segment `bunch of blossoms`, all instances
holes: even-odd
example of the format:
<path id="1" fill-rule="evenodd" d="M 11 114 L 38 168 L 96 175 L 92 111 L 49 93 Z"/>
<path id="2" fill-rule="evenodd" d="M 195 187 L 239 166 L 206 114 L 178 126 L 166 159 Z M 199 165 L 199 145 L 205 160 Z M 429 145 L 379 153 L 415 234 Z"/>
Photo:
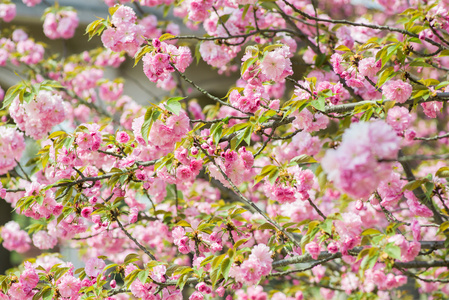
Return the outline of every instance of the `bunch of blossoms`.
<path id="1" fill-rule="evenodd" d="M 211 9 L 214 2 L 213 0 L 189 0 L 188 3 L 188 19 L 194 22 L 201 22 L 205 20 L 209 15 L 210 14 L 209 10 Z"/>
<path id="2" fill-rule="evenodd" d="M 180 111 L 178 115 L 172 114 L 164 114 L 157 120 L 153 124 L 149 133 L 148 143 L 165 151 L 171 151 L 176 143 L 182 140 L 189 131 L 190 125 L 188 116 L 184 111 Z M 135 138 L 139 144 L 145 145 L 147 144 L 142 136 L 141 129 L 144 122 L 144 116 L 134 119 L 132 127 Z"/>
<path id="3" fill-rule="evenodd" d="M 41 3 L 43 1 L 41 0 L 22 0 L 24 4 L 28 6 L 28 7 L 32 7 L 36 5 Z"/>
<path id="4" fill-rule="evenodd" d="M 408 83 L 401 80 L 391 80 L 382 87 L 382 93 L 385 98 L 389 100 L 395 101 L 399 103 L 403 103 L 409 99 L 412 93 L 412 86 Z"/>
<path id="5" fill-rule="evenodd" d="M 185 72 L 186 69 L 192 61 L 191 53 L 189 48 L 184 46 L 177 47 L 160 41 L 157 39 L 153 39 L 152 45 L 154 50 L 142 57 L 144 73 L 150 81 L 155 82 L 163 81 L 167 79 L 171 73 L 175 71 L 175 67 L 180 72 Z"/>
<path id="6" fill-rule="evenodd" d="M 286 173 L 282 175 L 272 184 L 267 180 L 265 181 L 264 188 L 265 195 L 269 198 L 279 202 L 281 204 L 294 202 L 298 199 L 303 201 L 308 199 L 309 195 L 308 191 L 311 190 L 316 180 L 313 172 L 307 169 L 303 170 L 296 166 L 288 169 Z"/>
<path id="7" fill-rule="evenodd" d="M 384 266 L 381 264 L 376 264 L 373 269 L 369 269 L 365 271 L 366 278 L 364 284 L 364 291 L 371 292 L 377 288 L 380 290 L 391 290 L 403 285 L 407 283 L 407 277 L 403 275 L 395 275 L 394 273 L 390 273 L 386 274 L 386 270 L 384 270 Z"/>
<path id="8" fill-rule="evenodd" d="M 1 229 L 1 237 L 3 240 L 2 244 L 4 248 L 8 249 L 10 251 L 14 250 L 20 253 L 24 253 L 30 249 L 31 240 L 26 232 L 20 229 L 20 225 L 14 221 L 10 221 L 4 225 Z"/>
<path id="9" fill-rule="evenodd" d="M 224 172 L 233 184 L 237 186 L 243 183 L 246 175 L 250 172 L 252 167 L 254 163 L 254 157 L 251 151 L 247 151 L 245 147 L 241 147 L 237 152 L 229 149 L 221 153 L 221 157 L 215 157 L 215 164 L 211 163 L 208 164 L 208 168 L 211 175 L 222 183 L 227 187 L 231 187 L 230 183 L 228 182 L 220 171 L 219 168 Z M 213 141 L 209 141 L 209 143 L 205 143 L 201 145 L 202 149 L 203 149 L 209 152 L 209 155 L 213 155 L 215 151 Z"/>
<path id="10" fill-rule="evenodd" d="M 290 57 L 290 48 L 287 46 L 283 46 L 278 48 L 277 48 L 272 51 L 268 51 L 264 53 L 263 59 L 260 64 L 260 69 L 262 74 L 266 76 L 269 80 L 276 81 L 280 81 L 284 79 L 288 76 L 293 74 Z"/>
<path id="11" fill-rule="evenodd" d="M 290 47 L 283 45 L 284 46 L 278 47 L 271 51 L 265 51 L 262 58 L 255 61 L 247 66 L 247 67 L 242 74 L 242 79 L 253 85 L 262 85 L 263 82 L 270 81 L 281 82 L 288 76 L 293 74 L 290 57 L 291 58 Z M 256 58 L 259 54 L 259 49 L 252 47 L 248 47 L 242 59 L 242 64 L 246 64 L 248 60 Z"/>
<path id="12" fill-rule="evenodd" d="M 85 68 L 80 72 L 73 78 L 66 78 L 68 87 L 72 87 L 77 96 L 84 98 L 88 98 L 90 102 L 95 102 L 96 94 L 94 89 L 99 81 L 103 78 L 104 73 L 102 69 L 95 67 L 90 68 Z M 69 73 L 71 71 L 77 71 L 71 66 L 66 64 L 65 72 Z"/>
<path id="13" fill-rule="evenodd" d="M 162 5 L 170 5 L 174 3 L 174 1 L 172 0 L 140 0 L 140 4 L 144 6 L 152 7 Z"/>
<path id="14" fill-rule="evenodd" d="M 15 18 L 16 14 L 16 5 L 12 3 L 6 4 L 8 3 L 0 3 L 0 19 L 3 19 L 3 21 L 8 22 L 10 22 Z"/>
<path id="15" fill-rule="evenodd" d="M 322 167 L 336 187 L 355 198 L 368 198 L 372 192 L 376 189 L 381 181 L 391 173 L 391 163 L 383 162 L 379 162 L 379 160 L 388 159 L 395 159 L 399 148 L 400 139 L 396 134 L 393 128 L 383 121 L 377 119 L 377 121 L 353 123 L 345 132 L 342 137 L 342 141 L 340 145 L 337 149 L 328 149 L 321 162 Z"/>
<path id="16" fill-rule="evenodd" d="M 246 260 L 239 266 L 233 264 L 229 273 L 229 276 L 235 278 L 236 281 L 240 283 L 244 283 L 252 286 L 258 283 L 262 277 L 267 275 L 271 273 L 273 259 L 270 257 L 273 253 L 267 245 L 263 244 L 259 244 L 254 246 L 247 260 Z"/>
<path id="17" fill-rule="evenodd" d="M 301 131 L 293 137 L 290 143 L 286 142 L 276 142 L 272 144 L 275 146 L 273 151 L 277 160 L 282 163 L 287 162 L 297 156 L 305 154 L 306 155 L 313 156 L 319 153 L 322 144 L 318 136 L 313 136 L 313 138 L 309 132 Z"/>
<path id="18" fill-rule="evenodd" d="M 99 95 L 102 100 L 110 102 L 116 101 L 122 96 L 123 90 L 123 83 L 121 82 L 109 81 L 100 85 L 99 91 Z"/>
<path id="19" fill-rule="evenodd" d="M 75 11 L 66 8 L 55 11 L 51 11 L 45 14 L 45 20 L 43 25 L 44 33 L 48 38 L 52 39 L 56 39 L 60 38 L 67 39 L 72 38 L 78 25 L 79 21 L 77 14 Z"/>
<path id="20" fill-rule="evenodd" d="M 202 159 L 196 159 L 189 157 L 189 150 L 181 146 L 175 150 L 174 155 L 175 159 L 180 163 L 176 169 L 176 177 L 179 183 L 188 182 L 193 182 L 201 170 L 203 165 Z M 190 152 L 194 156 L 198 154 L 199 152 L 197 148 L 193 147 Z"/>
<path id="21" fill-rule="evenodd" d="M 208 64 L 214 67 L 219 68 L 224 68 L 227 63 L 231 61 L 231 59 L 237 54 L 231 48 L 225 45 L 218 45 L 211 41 L 206 41 L 200 44 L 199 51 L 203 60 Z"/>
<path id="22" fill-rule="evenodd" d="M 24 140 L 23 133 L 18 131 L 14 128 L 5 126 L 0 126 L 0 174 L 5 174 L 16 166 L 21 157 L 26 145 Z"/>
<path id="23" fill-rule="evenodd" d="M 18 97 L 14 99 L 9 109 L 9 112 L 15 123 L 17 124 L 18 128 L 25 132 L 25 134 L 37 140 L 42 138 L 56 125 L 61 123 L 66 118 L 66 112 L 63 101 L 60 95 L 41 89 L 35 97 L 28 102 L 26 101 L 21 102 Z"/>
<path id="24" fill-rule="evenodd" d="M 327 102 L 331 105 L 335 105 L 345 100 L 349 99 L 350 95 L 340 82 L 338 76 L 333 72 L 324 72 L 317 70 L 313 70 L 307 74 L 306 78 L 310 80 L 298 81 L 298 86 L 294 91 L 295 99 L 300 100 L 305 100 L 309 99 L 312 95 L 315 96 L 320 92 L 328 90 L 332 92 L 332 96 L 326 98 L 326 102 Z M 311 90 L 313 78 L 316 78 L 316 87 L 312 94 Z"/>
<path id="25" fill-rule="evenodd" d="M 350 63 L 346 62 L 340 54 L 334 53 L 331 58 L 332 67 L 334 72 L 342 78 L 343 78 L 348 86 L 356 89 L 359 94 L 363 94 L 368 97 L 372 98 L 371 94 L 377 95 L 376 89 L 369 84 L 370 83 L 364 78 L 367 77 L 372 80 L 375 80 L 375 75 L 380 71 L 381 67 L 381 60 L 376 61 L 373 57 L 367 58 L 363 58 L 354 66 L 355 62 Z"/>
<path id="26" fill-rule="evenodd" d="M 35 269 L 30 262 L 25 262 L 24 266 L 25 269 L 20 276 L 18 282 L 13 282 L 8 292 L 9 296 L 14 300 L 17 299 L 31 299 L 38 292 L 34 290 L 37 285 L 39 281 L 39 277 Z"/>
<path id="27" fill-rule="evenodd" d="M 144 41 L 143 34 L 144 36 L 144 26 L 136 24 L 137 18 L 134 11 L 131 7 L 120 5 L 112 16 L 111 21 L 106 30 L 102 34 L 101 39 L 105 47 L 115 52 L 126 51 L 130 56 L 134 56 L 140 46 Z"/>
<path id="28" fill-rule="evenodd" d="M 85 152 L 97 151 L 100 147 L 102 142 L 102 134 L 100 131 L 100 126 L 97 124 L 83 124 L 82 131 L 77 133 L 76 136 L 75 142 L 78 147 L 78 151 L 82 153 Z"/>
<path id="29" fill-rule="evenodd" d="M 295 116 L 295 120 L 291 124 L 297 129 L 301 129 L 307 132 L 312 132 L 327 128 L 329 122 L 329 118 L 325 115 L 319 112 L 313 114 L 307 109 L 303 109 L 301 112 L 292 114 L 292 116 Z"/>
<path id="30" fill-rule="evenodd" d="M 37 201 L 33 203 L 31 207 L 21 212 L 23 215 L 37 219 L 43 218 L 48 219 L 53 216 L 59 216 L 63 209 L 63 205 L 55 201 L 55 196 L 53 191 L 49 190 L 42 190 L 45 186 L 40 184 L 36 182 L 32 182 L 26 189 L 24 197 L 37 197 L 42 199 L 40 203 Z"/>
<path id="31" fill-rule="evenodd" d="M 30 39 L 25 39 L 27 40 L 20 40 L 17 44 L 16 50 L 19 55 L 19 59 L 21 63 L 28 64 L 37 64 L 43 60 L 44 56 L 44 48 L 41 44 L 37 43 Z"/>

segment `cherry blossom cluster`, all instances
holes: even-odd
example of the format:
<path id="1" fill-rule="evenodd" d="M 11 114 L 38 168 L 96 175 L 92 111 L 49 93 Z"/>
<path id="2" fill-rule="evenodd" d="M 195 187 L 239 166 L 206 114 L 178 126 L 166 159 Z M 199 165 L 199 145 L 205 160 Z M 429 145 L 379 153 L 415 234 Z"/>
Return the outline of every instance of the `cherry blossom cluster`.
<path id="1" fill-rule="evenodd" d="M 154 48 L 152 52 L 145 54 L 142 60 L 143 62 L 143 71 L 150 81 L 155 82 L 167 80 L 172 72 L 176 69 L 181 72 L 185 71 L 192 61 L 191 53 L 189 48 L 183 46 L 179 47 L 159 41 L 158 39 L 154 39 L 152 44 Z"/>
<path id="2" fill-rule="evenodd" d="M 1 278 L 0 299 L 186 299 L 271 299 L 284 300 L 357 298 L 390 300 L 403 297 L 409 280 L 414 280 L 420 293 L 435 299 L 449 296 L 446 267 L 449 196 L 447 154 L 449 145 L 447 100 L 449 89 L 446 72 L 449 67 L 448 1 L 377 0 L 378 6 L 366 7 L 347 0 L 301 1 L 238 1 L 106 0 L 110 17 L 93 21 L 86 30 L 90 38 L 100 38 L 104 47 L 78 53 L 69 52 L 63 58 L 44 56 L 44 46 L 27 35 L 27 29 L 6 25 L 1 30 L 0 65 L 17 72 L 23 81 L 0 91 L 0 198 L 10 204 L 17 215 L 0 229 L 3 247 L 26 255 L 41 250 L 45 254 L 25 262 Z M 159 104 L 144 105 L 147 86 L 134 99 L 126 94 L 127 79 L 109 77 L 124 61 L 134 59 L 135 65 L 141 63 L 150 88 L 162 88 Z M 57 5 L 48 8 L 43 19 L 44 34 L 53 39 L 72 37 L 79 23 L 75 12 Z M 193 68 L 193 55 L 223 77 L 231 75 L 232 86 L 209 91 L 186 68 Z M 55 252 L 65 247 L 77 249 L 84 264 L 79 269 L 57 257 Z M 9 23 L 15 16 L 15 5 L 5 0 L 0 5 L 0 18 Z M 36 6 L 40 0 L 23 0 L 24 5 Z M 26 146 L 39 152 L 22 155 Z M 158 9 L 163 9 L 164 19 L 155 16 Z M 179 18 L 191 32 L 176 24 Z M 32 219 L 29 225 L 22 222 L 25 217 Z"/>
<path id="3" fill-rule="evenodd" d="M 127 6 L 119 6 L 111 18 L 111 24 L 103 33 L 101 37 L 104 46 L 109 49 L 116 52 L 126 51 L 130 56 L 134 56 L 140 46 L 143 42 L 144 27 L 142 25 L 136 24 L 137 18 L 133 9 Z"/>
<path id="4" fill-rule="evenodd" d="M 44 33 L 48 38 L 53 39 L 63 38 L 64 39 L 69 39 L 73 37 L 78 26 L 79 20 L 76 12 L 72 10 L 59 10 L 56 12 L 48 12 L 45 16 L 44 25 Z"/>
<path id="5" fill-rule="evenodd" d="M 394 159 L 397 155 L 399 148 L 399 139 L 390 126 L 386 123 L 382 121 L 374 121 L 372 122 L 365 122 L 353 123 L 343 134 L 341 143 L 337 149 L 328 149 L 323 159 L 322 164 L 323 168 L 335 185 L 343 191 L 357 198 L 367 198 L 376 188 L 385 176 L 391 172 L 391 163 L 381 162 L 383 160 Z"/>
<path id="6" fill-rule="evenodd" d="M 0 126 L 0 174 L 5 174 L 12 169 L 17 165 L 17 161 L 20 161 L 23 152 L 26 146 L 23 134 L 12 127 Z"/>
<path id="7" fill-rule="evenodd" d="M 19 128 L 25 132 L 25 134 L 37 140 L 42 138 L 56 125 L 64 121 L 66 113 L 64 103 L 60 95 L 42 89 L 35 97 L 34 99 L 30 99 L 29 102 L 25 101 L 21 102 L 18 96 L 11 105 L 9 112 Z"/>

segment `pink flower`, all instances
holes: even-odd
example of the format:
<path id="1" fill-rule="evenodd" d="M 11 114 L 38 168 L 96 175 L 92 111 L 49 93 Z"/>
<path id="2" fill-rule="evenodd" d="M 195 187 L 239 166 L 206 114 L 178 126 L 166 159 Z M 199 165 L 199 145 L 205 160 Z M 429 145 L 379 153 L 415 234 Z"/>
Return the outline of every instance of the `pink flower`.
<path id="1" fill-rule="evenodd" d="M 401 132 L 409 128 L 410 124 L 411 126 L 412 117 L 407 108 L 403 107 L 395 106 L 388 111 L 388 115 L 386 120 L 388 124 L 392 126 L 396 131 Z"/>
<path id="2" fill-rule="evenodd" d="M 115 289 L 117 286 L 116 279 L 115 281 L 114 279 L 110 281 L 110 285 L 112 289 Z"/>
<path id="3" fill-rule="evenodd" d="M 188 166 L 182 165 L 178 167 L 176 171 L 176 176 L 179 181 L 180 182 L 189 181 L 193 179 L 193 175 L 194 175 L 190 167 L 191 166 Z"/>
<path id="4" fill-rule="evenodd" d="M 211 288 L 204 283 L 205 282 L 201 282 L 199 283 L 194 287 L 201 293 L 210 294 L 212 292 Z"/>
<path id="5" fill-rule="evenodd" d="M 339 248 L 336 242 L 331 242 L 327 247 L 328 251 L 333 254 L 338 252 Z"/>
<path id="6" fill-rule="evenodd" d="M 261 277 L 260 275 L 261 273 L 261 266 L 258 260 L 253 259 L 249 259 L 244 261 L 240 267 L 240 271 L 239 278 L 237 281 L 242 282 L 244 282 L 248 284 L 253 285 L 259 281 Z"/>
<path id="7" fill-rule="evenodd" d="M 123 131 L 119 131 L 118 133 L 117 131 L 116 140 L 120 143 L 127 143 L 130 139 L 129 135 L 125 132 Z"/>
<path id="8" fill-rule="evenodd" d="M 81 216 L 85 218 L 89 218 L 89 217 L 93 211 L 93 207 L 89 206 L 88 207 L 84 207 L 81 211 Z"/>
<path id="9" fill-rule="evenodd" d="M 86 263 L 85 271 L 87 276 L 92 277 L 97 277 L 103 270 L 106 265 L 104 261 L 104 260 L 96 258 L 90 258 Z"/>
<path id="10" fill-rule="evenodd" d="M 401 80 L 391 80 L 382 87 L 383 92 L 382 93 L 385 98 L 389 100 L 397 101 L 399 103 L 403 103 L 409 99 L 412 93 L 412 86 L 408 83 Z"/>
<path id="11" fill-rule="evenodd" d="M 267 196 L 268 197 L 272 199 L 277 201 L 282 204 L 287 203 L 291 203 L 295 201 L 296 201 L 295 192 L 296 194 L 296 189 L 293 187 L 284 185 L 280 183 L 276 183 L 272 186 L 269 181 L 266 181 L 264 185 L 264 191 Z"/>
<path id="12" fill-rule="evenodd" d="M 38 248 L 42 250 L 48 249 L 52 249 L 57 244 L 58 240 L 56 236 L 52 235 L 50 235 L 47 231 L 43 230 L 42 230 L 35 233 L 34 234 L 32 240 L 34 245 Z"/>
<path id="13" fill-rule="evenodd" d="M 1 236 L 3 240 L 2 246 L 10 251 L 14 250 L 20 253 L 23 253 L 29 250 L 30 246 L 31 240 L 28 235 L 25 231 L 21 230 L 19 224 L 14 221 L 8 221 L 4 226 L 1 231 Z"/>
<path id="14" fill-rule="evenodd" d="M 138 207 L 132 207 L 130 208 L 129 217 L 129 223 L 131 224 L 137 222 L 139 214 L 139 210 Z"/>
<path id="15" fill-rule="evenodd" d="M 189 297 L 189 300 L 203 300 L 204 298 L 204 297 L 200 292 L 196 291 Z"/>
<path id="16" fill-rule="evenodd" d="M 31 7 L 41 3 L 42 0 L 23 0 L 24 5 L 25 4 L 29 7 Z"/>
<path id="17" fill-rule="evenodd" d="M 433 216 L 433 214 L 431 210 L 424 205 L 419 202 L 419 201 L 413 193 L 412 191 L 405 190 L 404 194 L 407 200 L 407 203 L 411 212 L 417 216 L 425 217 L 429 217 Z"/>
<path id="18" fill-rule="evenodd" d="M 391 173 L 391 175 L 386 179 L 380 182 L 377 190 L 382 200 L 381 205 L 388 208 L 394 206 L 401 198 L 403 194 L 402 190 L 403 184 L 404 186 L 404 181 L 400 180 L 400 174 L 396 173 Z"/>
<path id="19" fill-rule="evenodd" d="M 20 276 L 19 282 L 26 288 L 24 289 L 31 289 L 35 288 L 39 281 L 39 277 L 35 270 L 32 266 L 30 262 L 25 262 L 25 270 Z"/>
<path id="20" fill-rule="evenodd" d="M 310 242 L 305 246 L 305 250 L 310 254 L 313 259 L 318 259 L 320 252 L 320 246 L 315 242 Z"/>
<path id="21" fill-rule="evenodd" d="M 202 0 L 193 0 L 189 2 L 189 8 L 188 6 L 189 16 L 188 14 L 189 19 L 195 22 L 199 22 L 203 21 L 209 16 L 209 12 L 208 10 L 212 8 L 213 1 L 209 0 L 204 1 Z"/>
<path id="22" fill-rule="evenodd" d="M 343 59 L 341 55 L 337 53 L 335 53 L 332 55 L 330 60 L 333 67 L 334 72 L 337 74 L 342 74 L 345 70 L 343 66 L 342 65 Z"/>
<path id="23" fill-rule="evenodd" d="M 380 60 L 376 62 L 374 57 L 369 57 L 371 58 L 365 58 L 360 61 L 358 65 L 358 69 L 360 73 L 362 76 L 373 77 L 380 71 L 381 67 L 381 60 Z"/>
<path id="24" fill-rule="evenodd" d="M 17 164 L 16 160 L 20 161 L 22 154 L 25 149 L 25 141 L 22 133 L 12 127 L 0 126 L 0 175 L 6 173 L 14 168 Z M 0 186 L 0 198 L 4 198 L 6 195 L 6 190 Z"/>
<path id="25" fill-rule="evenodd" d="M 135 23 L 137 19 L 137 17 L 134 11 L 131 7 L 123 5 L 119 5 L 117 9 L 112 16 L 111 20 L 112 22 L 115 26 L 119 26 L 123 24 L 126 24 Z"/>
<path id="26" fill-rule="evenodd" d="M 367 198 L 377 188 L 380 181 L 390 174 L 391 168 L 391 164 L 387 163 L 378 162 L 379 159 L 390 159 L 395 158 L 399 149 L 399 139 L 393 129 L 386 122 L 380 121 L 354 123 L 344 133 L 341 145 L 336 150 L 332 149 L 328 150 L 321 162 L 324 170 L 328 174 L 328 178 L 333 181 L 335 186 L 354 197 L 359 198 Z"/>
<path id="27" fill-rule="evenodd" d="M 59 291 L 62 297 L 69 298 L 75 298 L 81 288 L 81 283 L 79 279 L 74 277 L 67 274 L 61 278 L 59 283 L 58 286 Z"/>
<path id="28" fill-rule="evenodd" d="M 11 116 L 14 120 L 19 128 L 24 131 L 26 135 L 30 136 L 35 139 L 40 139 L 49 132 L 51 131 L 52 127 L 64 121 L 66 113 L 61 96 L 45 90 L 40 90 L 34 101 L 20 103 L 19 98 L 16 98 L 10 106 L 10 112 Z"/>
<path id="29" fill-rule="evenodd" d="M 165 282 L 165 278 L 164 276 L 166 272 L 166 266 L 164 265 L 159 265 L 154 267 L 151 274 L 150 275 L 151 278 L 157 282 Z"/>
<path id="30" fill-rule="evenodd" d="M 307 132 L 312 132 L 321 130 L 326 128 L 329 122 L 329 118 L 326 116 L 318 112 L 313 115 L 308 109 L 304 109 L 299 113 L 294 113 L 295 119 L 292 123 L 296 129 L 302 129 Z"/>
<path id="31" fill-rule="evenodd" d="M 68 39 L 73 37 L 79 22 L 79 20 L 76 12 L 71 10 L 60 10 L 56 13 L 50 12 L 45 15 L 44 28 L 44 32 L 47 37 L 51 39 L 55 39 L 59 38 Z"/>
<path id="32" fill-rule="evenodd" d="M 291 66 L 291 62 L 289 58 L 289 49 L 287 46 L 283 46 L 267 53 L 265 53 L 263 60 L 260 65 L 261 72 L 268 77 L 269 80 L 278 81 L 285 78 L 289 75 L 293 74 Z"/>
<path id="33" fill-rule="evenodd" d="M 16 5 L 14 4 L 6 4 L 2 3 L 1 5 L 0 3 L 0 19 L 3 19 L 3 21 L 8 22 L 12 21 L 15 18 L 16 14 Z"/>
<path id="34" fill-rule="evenodd" d="M 430 101 L 432 102 L 427 102 L 421 103 L 421 105 L 426 116 L 430 118 L 435 118 L 437 117 L 437 113 L 441 112 L 441 110 L 443 106 L 443 102 L 435 101 Z"/>
<path id="35" fill-rule="evenodd" d="M 201 43 L 199 50 L 201 56 L 205 62 L 214 67 L 218 68 L 223 66 L 227 64 L 231 59 L 231 58 L 230 54 L 226 51 L 224 46 L 217 45 L 212 41 L 208 41 Z"/>
<path id="36" fill-rule="evenodd" d="M 261 268 L 261 275 L 263 276 L 267 275 L 271 272 L 273 259 L 272 260 L 271 256 L 273 253 L 270 249 L 269 247 L 264 244 L 259 244 L 253 248 L 249 257 L 249 259 L 251 259 L 258 260 Z"/>

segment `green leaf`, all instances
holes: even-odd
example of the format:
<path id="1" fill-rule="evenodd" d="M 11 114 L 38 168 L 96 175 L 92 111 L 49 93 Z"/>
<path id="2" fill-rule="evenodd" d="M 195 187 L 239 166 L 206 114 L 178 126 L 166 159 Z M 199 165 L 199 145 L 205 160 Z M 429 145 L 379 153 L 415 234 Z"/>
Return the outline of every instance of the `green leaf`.
<path id="1" fill-rule="evenodd" d="M 177 222 L 175 226 L 190 227 L 191 227 L 191 224 L 184 220 L 179 220 L 181 221 Z"/>
<path id="2" fill-rule="evenodd" d="M 369 253 L 370 249 L 362 249 L 364 250 L 360 251 L 357 257 L 356 261 L 358 261 L 363 258 Z"/>
<path id="3" fill-rule="evenodd" d="M 139 281 L 140 280 L 144 285 L 147 279 L 149 274 L 149 270 L 143 270 L 139 272 L 137 277 L 138 277 Z"/>
<path id="4" fill-rule="evenodd" d="M 308 155 L 303 154 L 298 156 L 297 156 L 293 158 L 293 159 L 289 162 L 297 164 L 310 163 L 316 163 L 317 161 L 312 157 Z"/>
<path id="5" fill-rule="evenodd" d="M 315 59 L 315 66 L 318 68 L 322 66 L 325 62 L 327 58 L 327 55 L 323 53 L 319 54 L 318 54 Z"/>
<path id="6" fill-rule="evenodd" d="M 388 80 L 396 75 L 396 74 L 394 71 L 394 67 L 388 67 L 380 74 L 379 75 L 379 79 L 377 83 L 377 86 L 380 87 Z M 388 99 L 391 100 L 393 99 Z"/>
<path id="7" fill-rule="evenodd" d="M 132 253 L 128 254 L 125 258 L 124 263 L 126 265 L 134 261 L 138 261 L 140 256 L 139 255 L 134 253 Z"/>
<path id="8" fill-rule="evenodd" d="M 351 52 L 352 50 L 346 46 L 344 45 L 340 45 L 334 49 L 337 51 Z"/>
<path id="9" fill-rule="evenodd" d="M 256 56 L 257 57 L 253 57 L 246 60 L 243 64 L 241 68 L 241 74 L 244 74 L 246 70 L 258 60 L 258 57 Z"/>
<path id="10" fill-rule="evenodd" d="M 402 190 L 404 191 L 407 190 L 413 191 L 415 189 L 421 186 L 425 181 L 422 179 L 417 180 L 411 181 L 405 185 L 404 186 Z"/>
<path id="11" fill-rule="evenodd" d="M 219 145 L 217 144 L 219 143 L 223 133 L 223 124 L 224 123 L 220 122 L 213 125 L 211 129 L 210 134 L 213 138 L 215 145 Z"/>
<path id="12" fill-rule="evenodd" d="M 230 269 L 232 265 L 232 261 L 228 257 L 224 259 L 221 265 L 221 272 L 223 276 L 227 281 L 228 278 Z"/>
<path id="13" fill-rule="evenodd" d="M 164 106 L 165 106 L 166 109 L 178 116 L 181 110 L 182 109 L 181 104 L 182 103 L 178 102 L 186 97 L 172 97 L 174 98 L 169 98 Z"/>
<path id="14" fill-rule="evenodd" d="M 276 228 L 270 223 L 267 222 L 261 225 L 256 229 L 260 230 L 276 230 Z"/>
<path id="15" fill-rule="evenodd" d="M 25 88 L 22 83 L 19 83 L 19 84 L 12 86 L 8 89 L 3 100 L 3 102 L 2 109 L 3 109 L 10 105 L 20 92 L 21 90 Z"/>
<path id="16" fill-rule="evenodd" d="M 399 246 L 397 246 L 393 243 L 388 243 L 385 248 L 385 252 L 387 253 L 389 257 L 396 259 L 401 259 L 401 250 Z"/>
<path id="17" fill-rule="evenodd" d="M 364 230 L 361 234 L 363 236 L 368 235 L 381 234 L 383 233 L 378 230 L 373 228 L 371 228 L 369 229 Z"/>
<path id="18" fill-rule="evenodd" d="M 436 177 L 445 178 L 449 177 L 449 167 L 441 167 L 435 174 Z"/>
<path id="19" fill-rule="evenodd" d="M 235 249 L 236 249 L 240 246 L 247 242 L 249 239 L 241 239 L 237 241 L 236 241 L 233 247 Z"/>
<path id="20" fill-rule="evenodd" d="M 175 36 L 169 33 L 166 33 L 162 35 L 159 37 L 160 42 L 161 41 L 165 41 L 163 40 L 171 39 L 175 38 Z"/>
<path id="21" fill-rule="evenodd" d="M 312 106 L 318 110 L 320 111 L 324 111 L 325 109 L 325 97 L 320 97 L 316 100 L 314 100 L 310 102 L 311 106 Z"/>
<path id="22" fill-rule="evenodd" d="M 219 278 L 221 270 L 221 268 L 217 268 L 215 269 L 210 273 L 210 277 L 213 287 L 215 287 L 215 285 Z"/>
<path id="23" fill-rule="evenodd" d="M 443 222 L 440 226 L 438 231 L 441 232 L 442 232 L 446 231 L 449 227 L 449 221 L 445 221 L 447 222 Z"/>
<path id="24" fill-rule="evenodd" d="M 53 299 L 53 298 L 55 291 L 54 289 L 50 288 L 46 290 L 44 290 L 46 291 L 42 293 L 42 299 L 45 300 L 49 300 Z"/>
<path id="25" fill-rule="evenodd" d="M 142 58 L 146 53 L 148 53 L 153 50 L 153 47 L 149 45 L 145 45 L 138 50 L 134 56 L 135 61 L 133 66 L 134 68 L 137 64 Z"/>

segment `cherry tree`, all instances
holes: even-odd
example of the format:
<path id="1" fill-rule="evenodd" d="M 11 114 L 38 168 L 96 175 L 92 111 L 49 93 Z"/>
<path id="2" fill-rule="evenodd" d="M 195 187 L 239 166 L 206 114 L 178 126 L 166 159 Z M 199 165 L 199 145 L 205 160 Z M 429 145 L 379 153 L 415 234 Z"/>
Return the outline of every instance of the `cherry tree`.
<path id="1" fill-rule="evenodd" d="M 101 39 L 103 48 L 66 55 L 52 55 L 24 29 L 8 26 L 16 14 L 16 5 L 8 0 L 1 0 L 0 65 L 16 72 L 18 83 L 1 91 L 0 132 L 0 198 L 11 204 L 11 212 L 29 218 L 28 226 L 12 220 L 0 228 L 3 247 L 22 254 L 33 248 L 43 253 L 0 276 L 0 299 L 347 299 L 409 299 L 418 293 L 432 300 L 449 298 L 448 248 L 449 244 L 448 152 L 449 48 L 449 0 L 378 0 L 372 8 L 341 0 L 184 0 L 104 0 L 108 18 L 94 20 L 87 26 L 85 39 Z M 132 60 L 154 86 L 168 92 L 162 102 L 143 105 L 149 95 L 134 99 L 124 94 L 125 79 L 108 79 L 105 72 L 119 67 L 126 60 Z M 49 39 L 71 39 L 80 22 L 76 11 L 70 7 L 44 0 L 48 6 L 42 19 L 42 30 Z M 204 60 L 213 76 L 239 76 L 226 95 L 214 95 L 185 73 L 198 67 L 197 62 Z M 60 247 L 77 248 L 84 265 L 79 269 L 58 254 Z M 150 13 L 156 10 L 183 22 L 192 34 L 182 34 L 179 25 Z M 194 97 L 199 94 L 212 104 L 204 105 Z M 42 0 L 22 0 L 30 8 Z M 36 149 L 30 158 L 25 153 L 25 148 Z"/>

